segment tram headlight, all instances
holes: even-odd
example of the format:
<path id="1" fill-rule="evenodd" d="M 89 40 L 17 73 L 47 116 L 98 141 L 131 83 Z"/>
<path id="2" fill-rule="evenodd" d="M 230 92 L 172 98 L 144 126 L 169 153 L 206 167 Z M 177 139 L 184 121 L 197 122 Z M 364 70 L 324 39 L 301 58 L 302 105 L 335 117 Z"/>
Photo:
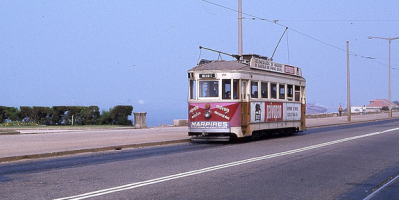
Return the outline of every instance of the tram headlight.
<path id="1" fill-rule="evenodd" d="M 211 116 L 211 112 L 208 110 L 207 109 L 204 113 L 204 117 L 206 118 L 210 118 Z"/>

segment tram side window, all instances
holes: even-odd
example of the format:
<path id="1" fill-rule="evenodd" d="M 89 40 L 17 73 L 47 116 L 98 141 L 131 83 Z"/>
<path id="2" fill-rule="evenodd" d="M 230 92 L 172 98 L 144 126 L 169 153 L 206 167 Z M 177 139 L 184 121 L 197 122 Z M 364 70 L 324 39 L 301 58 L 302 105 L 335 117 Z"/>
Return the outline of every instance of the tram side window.
<path id="1" fill-rule="evenodd" d="M 271 83 L 271 98 L 273 99 L 277 99 L 277 84 L 275 83 Z"/>
<path id="2" fill-rule="evenodd" d="M 251 98 L 258 98 L 258 82 L 255 82 L 251 81 Z"/>
<path id="3" fill-rule="evenodd" d="M 280 99 L 284 100 L 285 98 L 285 85 L 281 84 L 279 86 L 279 99 Z"/>
<path id="4" fill-rule="evenodd" d="M 300 101 L 300 86 L 295 86 L 295 101 Z"/>
<path id="5" fill-rule="evenodd" d="M 199 84 L 199 90 L 200 97 L 218 97 L 218 81 L 200 81 Z"/>
<path id="6" fill-rule="evenodd" d="M 233 82 L 233 99 L 238 99 L 240 95 L 239 92 L 239 79 L 234 79 Z"/>
<path id="7" fill-rule="evenodd" d="M 287 97 L 288 101 L 293 101 L 293 91 L 294 93 L 293 89 L 293 85 L 287 85 Z"/>
<path id="8" fill-rule="evenodd" d="M 190 99 L 196 99 L 196 81 L 194 80 L 190 80 Z"/>
<path id="9" fill-rule="evenodd" d="M 222 96 L 223 94 L 222 98 L 225 99 L 231 99 L 231 80 L 229 79 L 223 79 L 222 82 Z"/>
<path id="10" fill-rule="evenodd" d="M 266 82 L 261 82 L 261 97 L 264 98 L 268 98 L 268 83 Z"/>

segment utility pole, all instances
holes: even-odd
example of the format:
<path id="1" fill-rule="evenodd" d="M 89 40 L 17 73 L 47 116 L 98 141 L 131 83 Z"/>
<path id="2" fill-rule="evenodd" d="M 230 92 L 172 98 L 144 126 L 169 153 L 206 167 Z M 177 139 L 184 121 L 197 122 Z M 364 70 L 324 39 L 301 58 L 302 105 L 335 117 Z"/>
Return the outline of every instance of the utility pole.
<path id="1" fill-rule="evenodd" d="M 350 93 L 350 76 L 349 59 L 349 41 L 345 42 L 347 43 L 347 109 L 348 115 L 347 113 L 348 121 L 349 123 L 351 120 L 351 110 Z"/>
<path id="2" fill-rule="evenodd" d="M 241 56 L 243 55 L 243 49 L 242 32 L 242 0 L 238 0 L 238 55 Z"/>
<path id="3" fill-rule="evenodd" d="M 399 37 L 392 38 L 388 37 L 390 38 L 375 37 L 369 36 L 368 39 L 374 39 L 372 38 L 381 39 L 388 40 L 389 42 L 389 102 L 388 109 L 389 107 L 388 117 L 391 118 L 392 118 L 392 107 L 391 103 L 392 105 L 391 94 L 391 41 L 394 40 L 399 39 Z"/>

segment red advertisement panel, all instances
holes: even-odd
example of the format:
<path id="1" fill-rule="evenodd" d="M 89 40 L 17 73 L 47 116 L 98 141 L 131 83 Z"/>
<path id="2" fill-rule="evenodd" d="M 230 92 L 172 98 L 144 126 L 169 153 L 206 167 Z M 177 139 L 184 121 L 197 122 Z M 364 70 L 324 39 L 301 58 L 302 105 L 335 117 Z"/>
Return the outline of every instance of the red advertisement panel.
<path id="1" fill-rule="evenodd" d="M 240 112 L 237 112 L 239 107 L 239 103 L 190 103 L 189 106 L 188 119 L 189 117 L 189 123 L 193 122 L 229 122 L 230 126 L 240 126 Z M 204 124 L 210 124 L 206 123 Z"/>
<path id="2" fill-rule="evenodd" d="M 266 110 L 265 117 L 265 122 L 282 121 L 283 121 L 283 117 L 284 113 L 283 108 L 283 103 L 267 102 L 265 104 L 265 112 Z"/>

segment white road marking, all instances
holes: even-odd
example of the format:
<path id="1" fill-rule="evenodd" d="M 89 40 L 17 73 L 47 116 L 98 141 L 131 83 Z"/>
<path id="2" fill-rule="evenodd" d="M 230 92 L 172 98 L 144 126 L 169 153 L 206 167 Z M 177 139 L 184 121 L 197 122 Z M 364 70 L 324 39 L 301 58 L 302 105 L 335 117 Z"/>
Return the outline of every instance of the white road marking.
<path id="1" fill-rule="evenodd" d="M 195 175 L 213 171 L 254 162 L 287 155 L 298 153 L 310 150 L 332 145 L 342 143 L 348 141 L 359 139 L 372 136 L 399 130 L 399 128 L 395 128 L 387 130 L 384 131 L 371 133 L 363 135 L 345 138 L 328 142 L 323 143 L 297 149 L 282 152 L 243 160 L 228 163 L 214 166 L 196 170 L 176 174 L 158 178 L 139 182 L 137 182 L 120 186 L 91 192 L 69 197 L 59 198 L 55 200 L 77 200 L 84 199 L 92 197 L 99 196 L 111 193 L 122 191 L 153 184 Z"/>

